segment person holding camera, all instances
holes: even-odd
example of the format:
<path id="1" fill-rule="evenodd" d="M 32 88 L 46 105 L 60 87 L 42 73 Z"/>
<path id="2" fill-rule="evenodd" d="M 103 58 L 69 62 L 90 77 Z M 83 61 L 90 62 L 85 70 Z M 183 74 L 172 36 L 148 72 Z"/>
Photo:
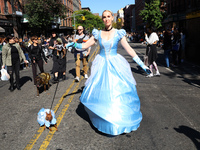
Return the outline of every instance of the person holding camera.
<path id="1" fill-rule="evenodd" d="M 74 56 L 76 64 L 76 75 L 75 79 L 78 83 L 80 79 L 80 66 L 81 60 L 83 65 L 84 76 L 87 80 L 88 76 L 87 74 L 88 66 L 88 59 L 90 52 L 91 48 L 86 49 L 82 51 L 77 51 L 75 47 L 74 54 Z M 85 43 L 88 39 L 89 41 L 89 37 L 84 34 L 84 30 L 83 26 L 78 26 L 78 36 L 77 34 L 74 38 L 74 42 L 81 43 Z"/>

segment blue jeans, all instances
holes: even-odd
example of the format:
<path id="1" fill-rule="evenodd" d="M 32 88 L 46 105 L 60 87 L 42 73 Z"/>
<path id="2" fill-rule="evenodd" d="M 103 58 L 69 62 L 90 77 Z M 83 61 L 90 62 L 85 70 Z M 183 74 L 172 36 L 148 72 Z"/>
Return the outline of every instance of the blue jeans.
<path id="1" fill-rule="evenodd" d="M 171 49 L 167 49 L 169 50 L 164 50 L 164 54 L 166 63 L 166 66 L 169 67 L 169 58 Z"/>
<path id="2" fill-rule="evenodd" d="M 28 55 L 28 53 L 24 53 L 26 60 L 30 61 L 29 62 L 28 65 L 30 68 L 31 61 Z M 25 67 L 25 64 L 22 66 Z"/>

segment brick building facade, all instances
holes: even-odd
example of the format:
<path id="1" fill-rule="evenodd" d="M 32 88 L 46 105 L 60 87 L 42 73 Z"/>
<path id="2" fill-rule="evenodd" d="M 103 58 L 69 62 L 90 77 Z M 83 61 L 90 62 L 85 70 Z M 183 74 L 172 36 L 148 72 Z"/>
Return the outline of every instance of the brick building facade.
<path id="1" fill-rule="evenodd" d="M 68 17 L 72 16 L 72 15 L 74 11 L 81 10 L 81 0 L 62 0 L 64 5 L 65 5 L 67 9 L 66 16 Z M 72 21 L 73 23 L 73 18 L 66 18 L 68 19 L 63 19 L 62 18 L 61 23 L 59 27 L 59 32 L 64 32 L 64 34 L 71 34 L 73 32 Z"/>
<path id="2" fill-rule="evenodd" d="M 22 0 L 15 1 L 13 0 L 0 0 L 0 26 L 5 29 L 5 33 L 0 33 L 6 35 L 10 34 L 14 34 L 15 37 L 20 37 L 18 36 L 22 35 L 22 30 L 21 21 L 23 13 L 22 14 L 23 7 L 22 3 L 23 4 Z"/>
<path id="3" fill-rule="evenodd" d="M 133 10 L 135 7 L 135 6 L 136 5 L 133 4 L 125 6 L 123 10 L 124 10 L 124 26 L 123 28 L 128 32 L 133 32 L 135 29 L 135 14 Z"/>
<path id="4" fill-rule="evenodd" d="M 141 16 L 139 15 L 141 10 L 143 10 L 145 5 L 145 0 L 135 0 L 135 14 L 136 26 L 136 30 L 139 31 L 144 29 L 144 24 Z"/>
<path id="5" fill-rule="evenodd" d="M 7 35 L 14 34 L 15 37 L 21 37 L 25 34 L 27 34 L 28 30 L 30 30 L 28 26 L 28 19 L 27 21 L 25 17 L 24 19 L 24 6 L 28 0 L 0 0 L 0 28 L 1 26 L 4 30 L 5 28 L 5 33 L 0 33 L 1 34 Z M 65 5 L 67 9 L 66 13 L 67 17 L 72 16 L 73 12 L 81 9 L 81 0 L 61 0 L 64 5 Z M 72 24 L 73 18 L 69 18 L 67 19 L 63 19 L 56 23 L 59 26 L 53 26 L 57 28 L 59 32 L 68 32 L 68 31 L 72 32 L 73 30 Z"/>

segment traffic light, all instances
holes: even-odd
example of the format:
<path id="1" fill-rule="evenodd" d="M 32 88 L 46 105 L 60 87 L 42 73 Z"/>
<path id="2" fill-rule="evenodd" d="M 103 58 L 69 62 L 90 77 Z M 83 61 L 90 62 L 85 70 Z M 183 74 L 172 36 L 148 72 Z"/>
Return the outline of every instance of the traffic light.
<path id="1" fill-rule="evenodd" d="M 81 16 L 81 19 L 84 21 L 85 20 L 85 16 Z"/>

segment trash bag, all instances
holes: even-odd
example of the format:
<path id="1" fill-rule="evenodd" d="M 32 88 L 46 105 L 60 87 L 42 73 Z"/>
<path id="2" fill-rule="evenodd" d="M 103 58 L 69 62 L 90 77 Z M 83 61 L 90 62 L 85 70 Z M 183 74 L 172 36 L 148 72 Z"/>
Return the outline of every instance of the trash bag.
<path id="1" fill-rule="evenodd" d="M 8 81 L 10 79 L 10 75 L 8 74 L 6 69 L 1 69 L 1 80 L 4 81 Z"/>

